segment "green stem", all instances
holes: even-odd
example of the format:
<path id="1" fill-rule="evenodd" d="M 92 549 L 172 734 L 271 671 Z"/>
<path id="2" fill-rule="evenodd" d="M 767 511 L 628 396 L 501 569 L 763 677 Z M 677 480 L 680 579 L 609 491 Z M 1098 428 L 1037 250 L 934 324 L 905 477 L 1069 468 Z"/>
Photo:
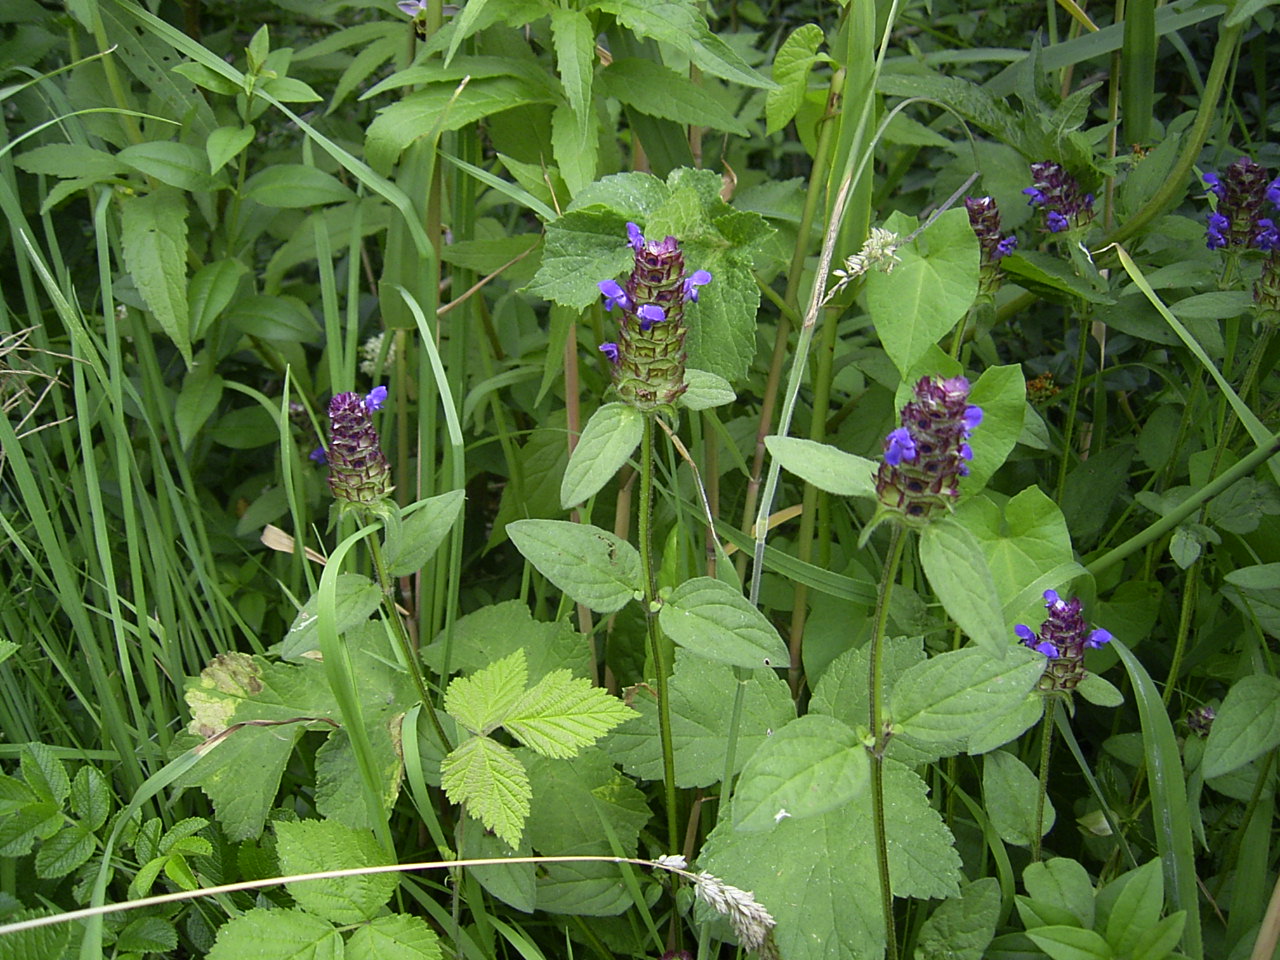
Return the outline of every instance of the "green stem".
<path id="1" fill-rule="evenodd" d="M 887 960 L 897 960 L 897 947 L 891 881 L 889 871 L 883 786 L 883 756 L 888 739 L 885 733 L 882 689 L 883 651 L 890 599 L 900 565 L 906 537 L 904 527 L 895 522 L 879 588 L 869 655 L 869 708 L 872 804 L 874 835 L 885 928 Z"/>
<path id="2" fill-rule="evenodd" d="M 394 583 L 388 572 L 379 542 L 375 536 L 367 538 L 376 573 L 382 591 L 387 620 L 391 623 L 393 632 L 420 700 L 424 707 L 445 752 L 451 751 L 452 747 L 438 716 L 428 690 L 416 652 L 395 603 L 394 594 Z"/>
<path id="3" fill-rule="evenodd" d="M 1039 776 L 1039 788 L 1037 796 L 1035 823 L 1035 830 L 1032 843 L 1032 862 L 1040 862 L 1041 856 L 1044 815 L 1053 733 L 1052 707 L 1048 704 L 1041 722 L 1042 731 Z"/>
<path id="4" fill-rule="evenodd" d="M 652 553 L 653 453 L 654 417 L 650 414 L 644 421 L 640 478 L 641 484 L 638 529 L 639 548 L 643 575 L 646 626 L 656 677 L 660 739 L 663 757 L 665 799 L 668 833 L 668 852 L 675 853 L 680 850 L 680 837 L 677 814 L 675 772 L 667 671 L 662 640 L 657 620 L 658 605 L 655 570 Z"/>
<path id="5" fill-rule="evenodd" d="M 1063 430 L 1062 454 L 1057 485 L 1056 501 L 1061 502 L 1072 454 L 1071 447 L 1082 385 L 1084 367 L 1087 359 L 1088 323 L 1087 318 L 1081 318 L 1074 379 L 1072 386 L 1068 414 Z"/>

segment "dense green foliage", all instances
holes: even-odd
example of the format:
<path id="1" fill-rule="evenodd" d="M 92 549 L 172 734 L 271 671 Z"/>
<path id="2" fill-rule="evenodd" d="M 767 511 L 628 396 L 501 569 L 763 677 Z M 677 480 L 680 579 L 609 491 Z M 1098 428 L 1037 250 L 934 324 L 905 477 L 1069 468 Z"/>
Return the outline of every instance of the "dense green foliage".
<path id="1" fill-rule="evenodd" d="M 0 620 L 0 959 L 209 956 L 219 960 L 728 956 L 1141 960 L 1272 957 L 1280 927 L 1276 825 L 1280 610 L 1280 154 L 1274 6 L 1265 1 L 1129 0 L 1113 9 L 957 0 L 728 0 L 422 0 L 4 0 L 0 25 Z"/>

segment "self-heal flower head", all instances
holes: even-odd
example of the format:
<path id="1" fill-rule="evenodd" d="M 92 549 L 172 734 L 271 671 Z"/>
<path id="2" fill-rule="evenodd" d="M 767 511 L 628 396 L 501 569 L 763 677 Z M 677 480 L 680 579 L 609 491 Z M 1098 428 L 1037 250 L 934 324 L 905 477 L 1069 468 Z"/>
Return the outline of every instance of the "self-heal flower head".
<path id="1" fill-rule="evenodd" d="M 704 269 L 687 273 L 679 241 L 671 235 L 658 240 L 646 238 L 638 224 L 627 222 L 627 244 L 633 252 L 633 268 L 624 283 L 610 277 L 597 283 L 608 311 L 618 306 L 620 314 L 618 339 L 599 347 L 610 361 L 613 385 L 622 399 L 646 413 L 670 409 L 685 389 L 685 307 L 698 299 L 698 288 L 712 282 L 712 275 Z"/>
<path id="2" fill-rule="evenodd" d="M 1213 194 L 1222 199 L 1225 195 L 1225 189 L 1218 174 L 1211 172 L 1205 172 L 1201 178 L 1208 192 Z"/>
<path id="3" fill-rule="evenodd" d="M 386 389 L 379 387 L 365 398 L 356 392 L 341 393 L 334 396 L 329 405 L 330 443 L 326 451 L 329 468 L 329 484 L 335 499 L 353 503 L 372 505 L 384 500 L 392 490 L 389 465 L 379 446 L 379 440 L 372 418 L 372 410 L 385 399 Z"/>
<path id="4" fill-rule="evenodd" d="M 1210 184 L 1208 173 L 1203 178 L 1216 198 L 1216 209 L 1209 214 L 1206 244 L 1211 250 L 1232 247 L 1255 247 L 1266 250 L 1265 246 L 1256 246 L 1260 237 L 1263 243 L 1269 243 L 1270 235 L 1259 227 L 1267 212 L 1264 206 L 1269 202 L 1275 206 L 1273 196 L 1280 195 L 1280 189 L 1264 167 L 1245 155 L 1232 163 Z"/>
<path id="5" fill-rule="evenodd" d="M 1101 628 L 1090 630 L 1081 612 L 1080 598 L 1063 599 L 1056 591 L 1046 589 L 1044 596 L 1048 617 L 1041 625 L 1038 633 L 1022 623 L 1014 627 L 1014 631 L 1022 644 L 1044 655 L 1049 661 L 1040 681 L 1040 689 L 1044 692 L 1072 691 L 1084 676 L 1083 658 L 1085 649 L 1099 649 L 1114 638 L 1109 632 Z"/>
<path id="6" fill-rule="evenodd" d="M 1228 244 L 1226 233 L 1230 228 L 1230 221 L 1223 215 L 1215 211 L 1207 214 L 1206 246 L 1211 250 L 1225 248 Z"/>
<path id="7" fill-rule="evenodd" d="M 1054 234 L 1088 222 L 1092 219 L 1093 195 L 1083 191 L 1078 181 L 1059 164 L 1052 161 L 1042 161 L 1030 165 L 1033 182 L 1033 187 L 1024 189 L 1023 193 L 1029 197 L 1028 204 L 1040 208 L 1045 215 L 1046 228 Z"/>
<path id="8" fill-rule="evenodd" d="M 981 420 L 981 409 L 968 402 L 969 381 L 962 377 L 941 379 L 925 377 L 914 386 L 913 398 L 903 409 L 899 427 L 889 433 L 884 442 L 884 457 L 876 476 L 877 495 L 884 509 L 913 524 L 924 523 L 941 511 L 948 510 L 959 495 L 959 479 L 967 473 L 967 461 L 974 453 L 966 441 Z"/>
<path id="9" fill-rule="evenodd" d="M 1273 252 L 1280 248 L 1280 234 L 1273 220 L 1269 218 L 1260 218 L 1256 225 L 1257 229 L 1252 241 L 1252 247 L 1267 252 Z"/>

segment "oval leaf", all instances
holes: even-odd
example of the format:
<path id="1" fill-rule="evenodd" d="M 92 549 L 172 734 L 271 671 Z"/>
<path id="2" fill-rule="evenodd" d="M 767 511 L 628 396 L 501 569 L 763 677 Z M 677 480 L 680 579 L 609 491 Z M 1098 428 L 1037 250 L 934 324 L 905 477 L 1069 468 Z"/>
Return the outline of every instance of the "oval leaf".
<path id="1" fill-rule="evenodd" d="M 396 528 L 388 528 L 386 559 L 389 572 L 392 576 L 406 576 L 417 572 L 430 560 L 456 521 L 465 499 L 464 490 L 455 490 L 423 501 L 421 506 Z"/>
<path id="2" fill-rule="evenodd" d="M 1010 647 L 1010 634 L 1006 632 L 1003 614 L 994 580 L 981 546 L 975 536 L 964 526 L 952 519 L 945 519 L 925 527 L 920 538 L 920 558 L 930 584 L 948 614 L 975 643 L 993 657 L 1000 658 Z"/>
<path id="3" fill-rule="evenodd" d="M 574 600 L 599 613 L 611 613 L 620 609 L 642 589 L 640 558 L 635 548 L 614 534 L 591 525 L 554 520 L 527 519 L 507 524 L 506 532 L 519 551 L 551 582 Z"/>
<path id="4" fill-rule="evenodd" d="M 1228 693 L 1214 722 L 1205 746 L 1203 773 L 1206 778 L 1222 776 L 1245 765 L 1280 743 L 1280 681 L 1270 676 L 1248 676 L 1234 684 Z"/>
<path id="5" fill-rule="evenodd" d="M 561 486 L 561 504 L 566 509 L 584 501 L 599 491 L 627 461 L 641 440 L 643 432 L 643 415 L 635 408 L 623 403 L 610 403 L 599 408 L 590 418 L 569 460 Z"/>
<path id="6" fill-rule="evenodd" d="M 337 575 L 335 612 L 336 630 L 339 634 L 366 621 L 381 602 L 382 594 L 377 585 L 365 577 L 357 574 L 343 573 Z M 319 649 L 318 621 L 317 612 L 320 598 L 316 593 L 304 604 L 284 638 L 281 648 L 282 659 L 297 661 Z"/>
<path id="7" fill-rule="evenodd" d="M 768 829 L 790 816 L 798 818 L 820 814 L 844 804 L 862 792 L 868 781 L 868 753 L 853 730 L 834 718 L 818 714 L 810 714 L 792 721 L 765 740 L 748 761 L 734 793 L 733 814 L 735 828 L 748 831 Z"/>
<path id="8" fill-rule="evenodd" d="M 248 197 L 265 206 L 281 208 L 298 208 L 344 202 L 355 199 L 355 194 L 335 177 L 314 167 L 303 164 L 276 164 L 258 173 L 248 180 L 245 187 Z"/>
<path id="9" fill-rule="evenodd" d="M 875 476 L 879 466 L 875 461 L 841 451 L 832 446 L 805 439 L 791 437 L 769 436 L 764 439 L 769 453 L 788 471 L 824 491 L 842 496 L 876 497 Z"/>
<path id="10" fill-rule="evenodd" d="M 686 368 L 685 375 L 686 391 L 680 396 L 679 403 L 686 408 L 696 411 L 720 406 L 732 402 L 737 396 L 729 381 L 714 373 L 694 368 Z"/>
<path id="11" fill-rule="evenodd" d="M 782 666 L 789 664 L 789 652 L 777 631 L 761 612 L 733 587 L 718 579 L 700 577 L 686 581 L 675 589 L 663 605 L 659 615 L 660 626 L 674 642 L 696 654 L 717 662 L 749 668 Z"/>
<path id="12" fill-rule="evenodd" d="M 1043 673 L 1047 662 L 1042 655 L 1019 645 L 1011 647 L 1005 657 L 996 659 L 979 649 L 972 648 L 944 653 L 908 668 L 894 686 L 891 698 L 891 714 L 895 727 L 924 741 L 945 741 L 967 736 L 983 728 L 997 716 L 1018 708 Z"/>

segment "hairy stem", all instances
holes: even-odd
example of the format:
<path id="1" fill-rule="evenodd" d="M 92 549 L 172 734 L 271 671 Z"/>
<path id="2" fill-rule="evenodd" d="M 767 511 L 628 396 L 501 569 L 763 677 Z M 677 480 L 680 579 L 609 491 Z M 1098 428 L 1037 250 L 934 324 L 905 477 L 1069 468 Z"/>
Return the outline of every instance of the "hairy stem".
<path id="1" fill-rule="evenodd" d="M 1042 731 L 1039 773 L 1039 787 L 1037 797 L 1035 824 L 1035 830 L 1032 842 L 1032 862 L 1040 862 L 1041 856 L 1044 815 L 1053 733 L 1052 709 L 1046 709 L 1041 722 Z"/>

